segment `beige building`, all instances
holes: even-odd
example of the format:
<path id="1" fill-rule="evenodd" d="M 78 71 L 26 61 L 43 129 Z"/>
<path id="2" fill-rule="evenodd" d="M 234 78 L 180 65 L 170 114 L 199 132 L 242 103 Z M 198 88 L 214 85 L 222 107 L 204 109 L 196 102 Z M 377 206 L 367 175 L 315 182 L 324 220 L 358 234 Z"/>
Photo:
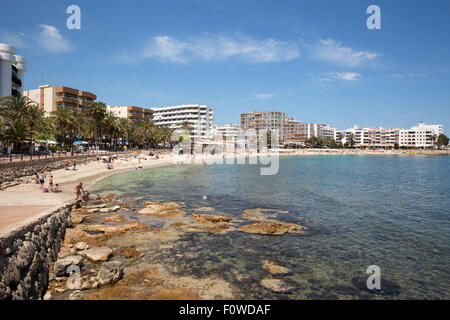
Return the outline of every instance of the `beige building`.
<path id="1" fill-rule="evenodd" d="M 108 105 L 107 108 L 108 113 L 110 111 L 114 113 L 117 117 L 126 118 L 130 120 L 131 122 L 136 123 L 143 120 L 147 117 L 148 117 L 153 120 L 153 110 L 139 107 L 135 106 L 114 106 Z"/>
<path id="2" fill-rule="evenodd" d="M 76 109 L 86 114 L 88 108 L 97 98 L 95 94 L 89 92 L 67 87 L 58 87 L 49 85 L 39 86 L 39 89 L 24 91 L 22 96 L 26 96 L 39 105 L 45 112 L 46 116 L 49 116 L 51 112 L 56 111 L 58 107 L 63 107 L 72 109 Z"/>
<path id="3" fill-rule="evenodd" d="M 300 122 L 294 118 L 288 117 L 286 113 L 277 111 L 270 111 L 260 112 L 253 111 L 241 114 L 241 130 L 249 130 L 253 129 L 257 131 L 262 130 L 279 130 L 279 138 L 280 144 L 286 144 L 291 143 L 300 144 L 312 137 L 328 137 L 334 139 L 336 130 L 332 127 L 324 124 L 304 123 Z"/>

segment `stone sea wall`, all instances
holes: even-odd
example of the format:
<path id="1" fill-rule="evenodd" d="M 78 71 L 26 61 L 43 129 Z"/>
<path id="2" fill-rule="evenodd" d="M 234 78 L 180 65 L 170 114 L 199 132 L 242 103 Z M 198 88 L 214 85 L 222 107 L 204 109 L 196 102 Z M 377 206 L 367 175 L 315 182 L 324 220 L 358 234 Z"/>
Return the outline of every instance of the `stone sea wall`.
<path id="1" fill-rule="evenodd" d="M 65 236 L 66 228 L 72 226 L 71 217 L 70 215 L 73 204 L 69 204 L 54 211 L 16 230 L 4 237 L 0 238 L 0 300 L 10 299 L 17 300 L 34 300 L 43 298 L 48 285 L 48 279 L 49 269 L 52 263 L 56 260 Z"/>
<path id="2" fill-rule="evenodd" d="M 38 160 L 25 161 L 19 162 L 12 162 L 0 163 L 0 182 L 3 181 L 4 183 L 17 181 L 19 184 L 21 178 L 35 175 L 38 172 L 48 172 L 64 168 L 64 162 L 69 159 L 71 166 L 74 159 L 78 165 L 83 164 L 89 161 L 96 159 L 96 155 L 91 155 L 89 156 L 76 156 L 60 158 L 42 158 Z"/>

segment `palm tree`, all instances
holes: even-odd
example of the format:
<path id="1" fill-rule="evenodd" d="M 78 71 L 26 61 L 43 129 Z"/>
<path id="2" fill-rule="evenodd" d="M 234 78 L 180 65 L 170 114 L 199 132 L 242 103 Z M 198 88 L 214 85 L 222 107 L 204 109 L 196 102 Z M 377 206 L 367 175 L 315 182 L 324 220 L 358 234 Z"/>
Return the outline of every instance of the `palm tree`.
<path id="1" fill-rule="evenodd" d="M 41 128 L 43 127 L 44 121 L 44 116 L 45 112 L 37 105 L 36 104 L 32 104 L 29 108 L 29 112 L 27 117 L 28 119 L 29 134 L 30 140 L 30 157 L 33 153 L 33 140 L 34 142 L 33 136 L 38 133 Z"/>
<path id="2" fill-rule="evenodd" d="M 130 120 L 126 118 L 119 118 L 118 121 L 119 133 L 119 137 L 122 138 L 122 143 L 125 144 L 125 141 L 128 141 L 129 145 L 132 137 L 133 129 L 132 131 L 133 127 L 132 124 Z"/>
<path id="3" fill-rule="evenodd" d="M 159 126 L 158 128 L 160 139 L 164 146 L 165 148 L 166 146 L 166 145 L 171 143 L 172 136 L 173 130 L 166 126 Z"/>
<path id="4" fill-rule="evenodd" d="M 193 130 L 194 130 L 192 126 L 188 121 L 184 121 L 181 125 L 181 129 L 185 130 L 189 132 L 189 135 L 192 135 Z"/>
<path id="5" fill-rule="evenodd" d="M 355 134 L 351 133 L 348 135 L 348 139 L 347 139 L 351 148 L 353 148 L 354 144 L 355 145 L 354 135 Z"/>
<path id="6" fill-rule="evenodd" d="M 103 121 L 106 116 L 107 110 L 106 104 L 102 102 L 95 102 L 88 106 L 88 116 L 92 118 L 94 125 L 95 141 L 96 147 L 98 143 L 98 139 L 102 136 L 102 130 L 104 127 L 104 121 Z"/>
<path id="7" fill-rule="evenodd" d="M 73 155 L 73 148 L 74 138 L 79 135 L 82 131 L 87 125 L 87 121 L 81 112 L 76 109 L 70 109 L 63 107 L 58 107 L 56 111 L 52 112 L 52 118 L 54 122 L 56 130 L 58 131 L 57 140 L 63 144 L 65 139 L 68 138 L 71 150 L 71 154 Z"/>
<path id="8" fill-rule="evenodd" d="M 43 117 L 43 111 L 31 100 L 27 97 L 13 96 L 8 96 L 6 97 L 2 97 L 0 101 L 0 118 L 7 128 L 3 135 L 9 142 L 18 142 L 22 149 L 23 143 L 29 137 L 32 144 L 32 136 L 37 129 Z"/>
<path id="9" fill-rule="evenodd" d="M 156 127 L 153 122 L 149 117 L 145 117 L 143 121 L 139 123 L 136 129 L 136 137 L 139 144 L 146 144 L 148 149 L 150 144 L 154 144 L 156 139 Z"/>
<path id="10" fill-rule="evenodd" d="M 102 124 L 104 128 L 104 133 L 106 134 L 106 138 L 110 138 L 110 144 L 111 146 L 115 146 L 115 141 L 118 136 L 120 132 L 120 127 L 119 118 L 115 116 L 114 112 L 110 111 L 110 112 L 106 114 L 102 122 Z"/>

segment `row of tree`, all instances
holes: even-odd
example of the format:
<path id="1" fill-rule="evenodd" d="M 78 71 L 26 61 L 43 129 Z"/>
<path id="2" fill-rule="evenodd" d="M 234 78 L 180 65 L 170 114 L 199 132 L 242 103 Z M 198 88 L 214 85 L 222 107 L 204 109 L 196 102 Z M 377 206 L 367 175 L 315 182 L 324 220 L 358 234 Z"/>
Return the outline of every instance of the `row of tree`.
<path id="1" fill-rule="evenodd" d="M 78 110 L 59 107 L 47 117 L 42 109 L 27 97 L 2 97 L 0 101 L 0 140 L 3 146 L 8 146 L 14 143 L 14 152 L 23 152 L 28 149 L 31 155 L 34 142 L 38 140 L 56 140 L 57 148 L 61 150 L 73 151 L 75 141 L 79 139 L 84 141 L 88 141 L 103 148 L 113 148 L 122 147 L 125 141 L 132 147 L 146 148 L 160 146 L 171 146 L 177 141 L 171 141 L 173 130 L 167 127 L 155 125 L 151 119 L 147 117 L 136 123 L 132 122 L 128 119 L 118 117 L 112 112 L 108 112 L 105 103 L 101 102 L 92 103 L 84 113 Z M 192 127 L 186 122 L 181 127 L 192 133 Z"/>

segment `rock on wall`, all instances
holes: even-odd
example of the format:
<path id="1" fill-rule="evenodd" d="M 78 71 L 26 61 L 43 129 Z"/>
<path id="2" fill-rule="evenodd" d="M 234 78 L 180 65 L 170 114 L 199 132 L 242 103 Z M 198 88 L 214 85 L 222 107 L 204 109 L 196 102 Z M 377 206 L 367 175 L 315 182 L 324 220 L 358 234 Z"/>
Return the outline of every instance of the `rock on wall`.
<path id="1" fill-rule="evenodd" d="M 41 299 L 45 293 L 48 285 L 48 276 L 51 263 L 56 260 L 64 238 L 66 229 L 72 225 L 70 214 L 71 213 L 72 203 L 50 213 L 0 239 L 0 300 L 10 299 L 19 300 L 32 300 Z"/>

